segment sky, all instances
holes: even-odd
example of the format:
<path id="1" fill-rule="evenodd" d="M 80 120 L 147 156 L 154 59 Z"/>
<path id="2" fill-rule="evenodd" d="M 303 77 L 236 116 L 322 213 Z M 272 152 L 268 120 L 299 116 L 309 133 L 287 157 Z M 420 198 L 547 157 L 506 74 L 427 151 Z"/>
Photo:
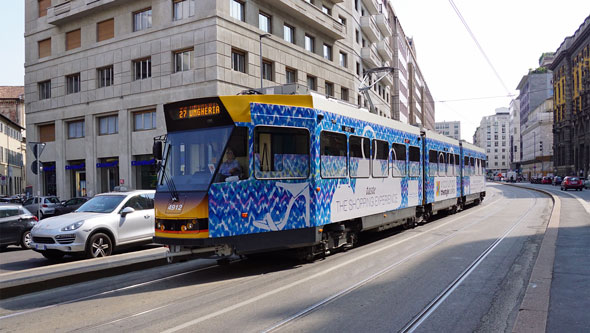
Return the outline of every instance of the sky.
<path id="1" fill-rule="evenodd" d="M 510 101 L 518 95 L 517 85 L 529 69 L 538 67 L 538 61 L 542 53 L 556 51 L 565 38 L 572 35 L 590 14 L 590 0 L 452 0 L 458 9 L 498 74 L 498 78 L 480 51 L 448 0 L 390 0 L 406 35 L 414 38 L 418 64 L 435 102 L 435 121 L 461 121 L 461 135 L 464 140 L 472 142 L 474 132 L 483 117 L 494 114 L 496 108 L 509 107 Z M 516 96 L 506 97 L 511 94 Z"/>
<path id="2" fill-rule="evenodd" d="M 590 13 L 590 0 L 453 0 L 501 79 L 498 79 L 455 12 L 449 0 L 390 0 L 406 34 L 414 39 L 419 66 L 435 102 L 435 121 L 461 121 L 461 138 L 471 142 L 473 135 L 483 116 L 494 114 L 496 108 L 509 107 L 509 103 L 518 93 L 516 86 L 529 69 L 538 67 L 538 60 L 543 52 L 554 52 L 567 36 L 572 36 Z M 24 85 L 24 0 L 0 0 L 0 85 Z"/>

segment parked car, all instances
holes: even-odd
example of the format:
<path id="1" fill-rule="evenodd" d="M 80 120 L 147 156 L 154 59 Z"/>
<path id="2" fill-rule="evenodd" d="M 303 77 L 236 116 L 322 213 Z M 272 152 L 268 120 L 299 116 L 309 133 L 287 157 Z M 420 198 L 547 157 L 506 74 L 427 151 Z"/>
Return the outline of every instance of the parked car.
<path id="1" fill-rule="evenodd" d="M 590 189 L 590 179 L 582 178 L 581 177 L 581 181 L 583 182 L 583 187 L 586 189 Z"/>
<path id="2" fill-rule="evenodd" d="M 551 184 L 552 182 L 552 178 L 547 176 L 543 177 L 542 178 L 541 183 L 544 184 Z"/>
<path id="3" fill-rule="evenodd" d="M 82 254 L 89 258 L 109 256 L 115 248 L 126 245 L 151 242 L 154 235 L 154 190 L 137 190 L 128 192 L 113 192 L 97 195 L 85 203 L 74 212 L 67 214 L 48 218 L 39 222 L 31 231 L 33 240 L 32 248 L 50 260 L 58 260 L 67 254 Z"/>
<path id="4" fill-rule="evenodd" d="M 78 208 L 83 204 L 89 200 L 89 198 L 85 197 L 76 197 L 62 202 L 58 205 L 55 208 L 55 216 L 61 215 L 72 212 Z"/>
<path id="5" fill-rule="evenodd" d="M 3 249 L 10 245 L 20 245 L 23 249 L 27 249 L 31 248 L 31 230 L 38 220 L 35 216 L 30 213 L 26 208 L 19 204 L 0 204 L 0 248 Z"/>
<path id="6" fill-rule="evenodd" d="M 561 184 L 561 190 L 575 189 L 577 190 L 582 191 L 583 187 L 584 186 L 582 182 L 578 177 L 568 176 L 566 177 L 565 177 Z"/>
<path id="7" fill-rule="evenodd" d="M 552 182 L 554 186 L 562 185 L 561 184 L 561 183 L 563 179 L 563 178 L 559 176 L 555 176 L 553 179 L 553 182 Z"/>
<path id="8" fill-rule="evenodd" d="M 37 216 L 40 220 L 49 215 L 54 215 L 55 211 L 55 208 L 60 202 L 58 198 L 54 196 L 41 196 L 41 213 Z M 23 204 L 24 207 L 31 212 L 36 215 L 38 214 L 39 199 L 38 197 L 34 197 L 26 200 Z"/>

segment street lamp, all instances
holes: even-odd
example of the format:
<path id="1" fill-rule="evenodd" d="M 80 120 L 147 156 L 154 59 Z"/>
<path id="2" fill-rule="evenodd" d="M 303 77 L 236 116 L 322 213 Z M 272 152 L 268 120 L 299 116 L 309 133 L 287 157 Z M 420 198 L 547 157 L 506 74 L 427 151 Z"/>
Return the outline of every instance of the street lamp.
<path id="1" fill-rule="evenodd" d="M 259 35 L 259 48 L 260 54 L 260 87 L 262 90 L 263 86 L 263 66 L 262 47 L 262 39 L 265 38 L 270 38 L 271 34 L 270 33 L 267 33 Z"/>

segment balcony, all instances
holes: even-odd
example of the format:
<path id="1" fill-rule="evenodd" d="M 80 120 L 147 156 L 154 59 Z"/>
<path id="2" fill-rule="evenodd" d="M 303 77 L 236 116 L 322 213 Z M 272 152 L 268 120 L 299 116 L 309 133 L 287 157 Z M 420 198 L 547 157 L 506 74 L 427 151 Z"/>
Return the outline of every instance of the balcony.
<path id="1" fill-rule="evenodd" d="M 363 32 L 369 39 L 372 43 L 376 43 L 377 42 L 381 39 L 381 35 L 373 17 L 374 16 L 366 15 L 361 17 L 361 29 Z"/>
<path id="2" fill-rule="evenodd" d="M 49 24 L 58 25 L 64 24 L 71 21 L 108 8 L 121 4 L 125 4 L 126 0 L 67 0 L 47 9 L 47 21 Z"/>
<path id="3" fill-rule="evenodd" d="M 379 15 L 375 15 L 375 21 L 381 32 L 385 37 L 387 37 L 391 36 L 393 32 L 390 23 L 384 14 L 377 14 Z"/>
<path id="4" fill-rule="evenodd" d="M 324 13 L 316 6 L 305 1 L 277 0 L 272 2 L 272 6 L 287 13 L 295 19 L 326 35 L 334 40 L 344 39 L 346 37 L 343 25 L 337 20 L 331 16 Z"/>
<path id="5" fill-rule="evenodd" d="M 363 62 L 367 64 L 369 68 L 381 67 L 381 61 L 374 49 L 373 47 L 363 47 L 361 50 L 361 58 Z"/>
<path id="6" fill-rule="evenodd" d="M 387 41 L 386 40 L 382 40 L 377 43 L 377 50 L 379 54 L 385 60 L 392 60 L 393 56 L 393 52 L 389 46 Z"/>
<path id="7" fill-rule="evenodd" d="M 361 1 L 365 4 L 365 8 L 373 15 L 375 15 L 379 14 L 381 8 L 381 4 L 376 1 L 378 0 L 363 0 Z"/>

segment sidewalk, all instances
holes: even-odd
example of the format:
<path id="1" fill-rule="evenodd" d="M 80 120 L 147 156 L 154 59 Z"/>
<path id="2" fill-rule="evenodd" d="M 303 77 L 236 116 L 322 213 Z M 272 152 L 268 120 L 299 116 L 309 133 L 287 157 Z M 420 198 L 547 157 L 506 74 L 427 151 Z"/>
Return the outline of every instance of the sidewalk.
<path id="1" fill-rule="evenodd" d="M 559 188 L 546 188 L 529 184 L 511 184 L 509 185 L 530 188 L 551 195 L 554 201 L 554 208 L 522 303 L 512 332 L 590 332 L 590 316 L 588 312 L 590 308 L 590 216 L 580 202 L 571 195 L 559 193 Z"/>

